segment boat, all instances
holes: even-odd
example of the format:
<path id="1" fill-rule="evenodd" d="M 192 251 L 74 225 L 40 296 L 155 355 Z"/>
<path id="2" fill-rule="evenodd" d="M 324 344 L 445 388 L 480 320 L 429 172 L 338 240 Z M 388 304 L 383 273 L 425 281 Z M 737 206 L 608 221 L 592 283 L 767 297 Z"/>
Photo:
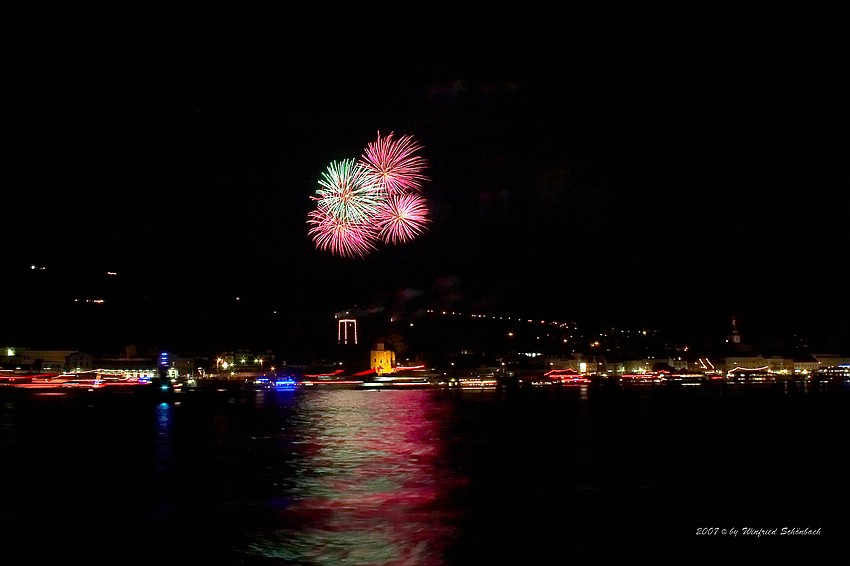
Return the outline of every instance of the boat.
<path id="1" fill-rule="evenodd" d="M 0 389 L 20 395 L 35 397 L 53 396 L 58 397 L 66 397 L 84 394 L 100 394 L 112 396 L 119 395 L 134 395 L 153 391 L 153 384 L 149 378 L 126 377 L 121 375 L 102 375 L 98 373 L 81 373 L 47 374 L 43 373 L 6 375 L 0 376 Z"/>
<path id="2" fill-rule="evenodd" d="M 591 379 L 585 375 L 571 368 L 567 368 L 565 369 L 553 369 L 545 373 L 543 377 L 547 378 L 549 383 L 559 385 L 575 386 L 588 385 L 591 383 Z"/>
<path id="3" fill-rule="evenodd" d="M 316 389 L 359 389 L 365 381 L 361 379 L 352 379 L 344 377 L 320 378 L 305 379 L 301 380 L 299 385 L 302 387 Z"/>
<path id="4" fill-rule="evenodd" d="M 364 382 L 364 378 L 347 375 L 343 370 L 338 369 L 334 371 L 304 374 L 299 382 L 300 386 L 308 388 L 341 389 L 358 389 Z"/>
<path id="5" fill-rule="evenodd" d="M 619 380 L 621 385 L 626 386 L 648 386 L 666 383 L 667 380 L 666 376 L 668 372 L 655 371 L 650 372 L 640 373 L 625 373 L 620 376 Z"/>
<path id="6" fill-rule="evenodd" d="M 270 378 L 264 375 L 251 379 L 246 379 L 245 384 L 247 389 L 255 391 L 285 391 L 297 389 L 299 383 L 293 378 L 289 376 L 279 377 L 274 376 Z"/>
<path id="7" fill-rule="evenodd" d="M 736 367 L 728 371 L 726 377 L 726 382 L 730 384 L 743 384 L 747 385 L 764 384 L 771 384 L 777 382 L 777 375 L 769 370 L 766 366 L 755 368 L 748 368 Z"/>
<path id="8" fill-rule="evenodd" d="M 53 373 L 5 373 L 0 376 L 0 392 L 10 395 L 24 395 L 31 394 L 32 396 L 59 395 L 63 394 L 64 386 L 70 380 L 61 374 Z"/>
<path id="9" fill-rule="evenodd" d="M 423 376 L 413 376 L 388 374 L 374 377 L 363 381 L 362 389 L 406 389 L 431 388 L 436 386 L 429 379 Z"/>
<path id="10" fill-rule="evenodd" d="M 467 376 L 463 377 L 453 377 L 440 383 L 450 388 L 455 388 L 477 390 L 484 390 L 497 389 L 498 385 L 498 381 L 495 377 L 487 376 Z"/>

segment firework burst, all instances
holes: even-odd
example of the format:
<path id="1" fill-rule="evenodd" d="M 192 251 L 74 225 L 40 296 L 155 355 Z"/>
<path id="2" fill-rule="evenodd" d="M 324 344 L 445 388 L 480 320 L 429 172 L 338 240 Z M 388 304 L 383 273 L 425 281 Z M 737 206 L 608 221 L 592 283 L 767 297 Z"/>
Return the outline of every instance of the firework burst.
<path id="1" fill-rule="evenodd" d="M 376 141 L 368 144 L 359 161 L 366 170 L 369 184 L 380 186 L 390 196 L 401 193 L 421 190 L 421 184 L 428 179 L 423 173 L 427 164 L 424 158 L 416 154 L 422 148 L 409 134 L 393 140 L 394 132 L 382 138 L 379 131 Z"/>
<path id="2" fill-rule="evenodd" d="M 429 213 L 426 200 L 420 195 L 413 192 L 389 197 L 378 211 L 376 226 L 380 238 L 387 244 L 400 244 L 405 243 L 413 239 L 424 231 L 426 224 L 431 221 L 428 217 Z"/>
<path id="3" fill-rule="evenodd" d="M 364 257 L 376 249 L 377 232 L 372 223 L 354 222 L 342 219 L 328 211 L 321 208 L 310 212 L 308 216 L 309 234 L 312 238 L 317 248 L 342 257 Z"/>
<path id="4" fill-rule="evenodd" d="M 351 159 L 331 162 L 321 175 L 314 195 L 309 197 L 316 202 L 316 209 L 308 214 L 308 232 L 318 249 L 343 257 L 364 257 L 376 249 L 378 242 L 397 245 L 408 242 L 422 233 L 430 221 L 427 203 L 421 192 L 421 183 L 428 178 L 423 174 L 426 160 L 415 154 L 422 148 L 409 134 L 394 140 L 392 133 L 382 139 L 379 131 L 377 141 L 369 144 L 359 160 Z"/>
<path id="5" fill-rule="evenodd" d="M 380 187 L 369 182 L 366 169 L 352 159 L 332 162 L 322 174 L 319 183 L 320 188 L 316 191 L 319 208 L 326 210 L 339 220 L 356 223 L 365 221 L 374 215 L 376 209 L 382 202 L 382 192 Z"/>

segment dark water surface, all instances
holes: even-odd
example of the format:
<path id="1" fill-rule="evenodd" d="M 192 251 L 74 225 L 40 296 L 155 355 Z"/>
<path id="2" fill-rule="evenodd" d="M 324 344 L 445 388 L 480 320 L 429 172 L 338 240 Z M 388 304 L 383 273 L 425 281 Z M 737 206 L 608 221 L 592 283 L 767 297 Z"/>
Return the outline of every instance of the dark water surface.
<path id="1" fill-rule="evenodd" d="M 52 398 L 4 400 L 0 414 L 0 564 L 50 564 L 72 560 L 115 564 L 141 560 L 148 563 L 346 565 L 582 564 L 610 561 L 708 563 L 793 557 L 823 563 L 849 559 L 850 491 L 846 458 L 850 416 L 850 394 L 843 390 L 660 388 L 641 389 L 546 389 L 518 392 L 427 390 L 309 390 L 249 393 L 198 391 L 159 400 L 97 400 Z M 781 535 L 782 528 L 821 530 L 814 535 Z M 700 527 L 719 529 L 716 535 L 696 535 Z M 746 528 L 768 530 L 764 535 L 747 534 Z"/>

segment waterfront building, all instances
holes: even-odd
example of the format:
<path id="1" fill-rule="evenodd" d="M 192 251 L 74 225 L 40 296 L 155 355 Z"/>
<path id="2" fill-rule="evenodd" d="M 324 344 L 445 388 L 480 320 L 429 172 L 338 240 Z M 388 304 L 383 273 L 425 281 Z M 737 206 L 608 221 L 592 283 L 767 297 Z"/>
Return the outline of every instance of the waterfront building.
<path id="1" fill-rule="evenodd" d="M 850 366 L 850 356 L 843 356 L 836 353 L 813 353 L 812 356 L 817 362 L 819 367 L 827 367 Z"/>
<path id="2" fill-rule="evenodd" d="M 568 369 L 577 371 L 581 373 L 594 373 L 594 371 L 589 371 L 588 364 L 585 358 L 580 353 L 576 353 L 569 357 L 561 356 L 544 356 L 544 362 L 546 367 L 550 370 L 564 370 Z"/>
<path id="3" fill-rule="evenodd" d="M 819 367 L 819 363 L 813 356 L 806 354 L 798 354 L 798 355 L 790 359 L 792 367 L 791 372 L 794 375 L 811 375 L 817 371 Z"/>
<path id="4" fill-rule="evenodd" d="M 18 347 L 8 346 L 2 350 L 3 355 L 1 364 L 3 369 L 59 373 L 70 371 L 85 371 L 94 368 L 92 355 L 75 350 L 36 350 L 24 347 Z"/>
<path id="5" fill-rule="evenodd" d="M 135 357 L 99 357 L 95 359 L 95 365 L 100 369 L 122 374 L 126 377 L 139 378 L 154 378 L 159 376 L 158 361 L 158 357 L 152 356 L 137 356 Z"/>
<path id="6" fill-rule="evenodd" d="M 68 364 L 67 365 L 66 371 L 76 371 L 74 372 L 86 371 L 94 369 L 94 356 L 88 353 L 82 352 L 74 352 L 67 357 Z"/>
<path id="7" fill-rule="evenodd" d="M 396 365 L 395 351 L 385 348 L 385 342 L 377 342 L 370 352 L 370 368 L 374 370 L 378 375 L 381 375 L 392 372 Z"/>

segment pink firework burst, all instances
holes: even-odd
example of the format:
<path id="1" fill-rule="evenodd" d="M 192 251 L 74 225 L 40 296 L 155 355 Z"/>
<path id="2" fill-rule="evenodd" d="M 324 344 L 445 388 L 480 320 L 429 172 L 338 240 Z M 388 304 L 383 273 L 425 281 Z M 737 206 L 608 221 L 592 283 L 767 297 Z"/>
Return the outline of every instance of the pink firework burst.
<path id="1" fill-rule="evenodd" d="M 409 135 L 405 135 L 395 140 L 392 133 L 382 138 L 379 131 L 376 141 L 368 144 L 360 159 L 360 163 L 365 169 L 368 184 L 380 186 L 388 195 L 420 190 L 422 182 L 429 180 L 423 173 L 427 165 L 426 160 L 416 153 L 423 148 Z"/>
<path id="2" fill-rule="evenodd" d="M 388 197 L 384 204 L 378 211 L 376 226 L 379 236 L 385 243 L 400 244 L 410 241 L 423 232 L 430 220 L 428 216 L 429 212 L 426 200 L 417 193 L 405 193 Z"/>
<path id="3" fill-rule="evenodd" d="M 327 209 L 319 208 L 308 213 L 308 234 L 312 237 L 317 249 L 323 250 L 342 257 L 364 257 L 374 250 L 377 237 L 376 227 L 370 222 L 355 222 L 338 217 Z"/>

